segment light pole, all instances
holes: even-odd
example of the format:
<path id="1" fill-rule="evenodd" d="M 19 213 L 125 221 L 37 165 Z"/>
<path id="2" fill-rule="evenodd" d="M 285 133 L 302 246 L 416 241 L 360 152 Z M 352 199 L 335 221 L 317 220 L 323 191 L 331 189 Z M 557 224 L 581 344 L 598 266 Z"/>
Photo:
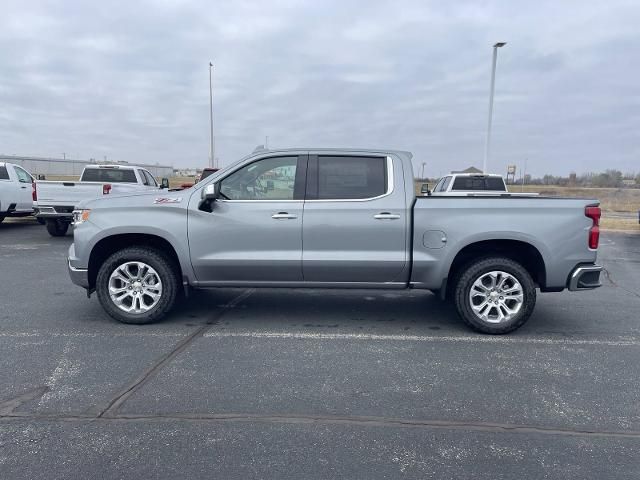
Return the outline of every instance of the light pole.
<path id="1" fill-rule="evenodd" d="M 493 104 L 495 84 L 495 77 L 497 57 L 497 49 L 506 45 L 506 42 L 499 42 L 493 45 L 492 71 L 491 75 L 490 90 L 489 102 L 488 123 L 483 164 L 483 173 L 487 173 L 487 166 L 490 150 L 490 142 L 492 123 Z"/>
<path id="2" fill-rule="evenodd" d="M 210 61 L 209 66 L 209 72 L 210 94 L 210 141 L 209 164 L 210 167 L 215 168 L 215 143 L 213 133 L 213 120 L 212 85 L 212 71 L 213 65 Z"/>
<path id="3" fill-rule="evenodd" d="M 425 181 L 424 180 L 425 178 L 424 173 L 425 175 L 425 170 L 426 162 L 422 162 L 422 165 L 421 180 Z"/>

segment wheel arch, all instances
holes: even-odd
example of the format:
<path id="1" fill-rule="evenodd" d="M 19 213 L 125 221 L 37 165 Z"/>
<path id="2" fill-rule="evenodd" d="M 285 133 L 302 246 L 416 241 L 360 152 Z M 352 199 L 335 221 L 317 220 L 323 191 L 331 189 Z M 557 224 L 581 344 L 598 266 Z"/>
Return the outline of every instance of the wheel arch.
<path id="1" fill-rule="evenodd" d="M 167 255 L 174 267 L 179 282 L 182 282 L 183 276 L 182 269 L 177 252 L 173 245 L 166 239 L 158 235 L 143 233 L 125 233 L 121 234 L 116 234 L 102 238 L 92 248 L 88 264 L 88 279 L 90 288 L 95 288 L 99 268 L 109 256 L 116 252 L 125 248 L 135 246 L 150 247 L 162 252 Z"/>
<path id="2" fill-rule="evenodd" d="M 444 289 L 441 293 L 443 297 L 449 295 L 453 290 L 456 281 L 465 265 L 474 260 L 495 256 L 503 256 L 521 264 L 531 276 L 535 284 L 543 290 L 546 286 L 546 266 L 541 252 L 533 245 L 525 241 L 512 239 L 491 239 L 470 243 L 458 251 L 451 264 Z"/>

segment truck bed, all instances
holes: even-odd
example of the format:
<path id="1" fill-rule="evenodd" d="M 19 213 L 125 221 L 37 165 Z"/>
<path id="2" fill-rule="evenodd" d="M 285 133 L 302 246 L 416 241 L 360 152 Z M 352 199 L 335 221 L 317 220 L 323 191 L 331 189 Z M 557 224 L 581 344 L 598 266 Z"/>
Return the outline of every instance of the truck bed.
<path id="1" fill-rule="evenodd" d="M 596 251 L 588 248 L 588 234 L 593 222 L 584 215 L 585 207 L 598 204 L 598 200 L 502 194 L 491 196 L 443 196 L 417 197 L 414 206 L 413 251 L 413 266 L 411 281 L 413 285 L 439 290 L 443 278 L 446 278 L 457 253 L 475 242 L 485 242 L 493 239 L 505 242 L 523 242 L 534 246 L 540 253 L 547 267 L 544 278 L 540 279 L 541 288 L 552 290 L 566 287 L 568 274 L 579 262 L 596 261 Z"/>
<path id="2" fill-rule="evenodd" d="M 62 181 L 36 181 L 37 186 L 38 206 L 74 206 L 83 200 L 99 197 L 103 195 L 103 184 L 99 182 L 84 182 Z"/>

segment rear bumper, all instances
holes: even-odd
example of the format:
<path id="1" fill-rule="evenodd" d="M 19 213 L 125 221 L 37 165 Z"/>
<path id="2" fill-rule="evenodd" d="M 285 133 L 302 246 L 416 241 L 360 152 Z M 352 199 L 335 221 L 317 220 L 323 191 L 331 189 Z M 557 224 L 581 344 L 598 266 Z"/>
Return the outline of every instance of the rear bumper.
<path id="1" fill-rule="evenodd" d="M 568 289 L 571 291 L 588 290 L 597 288 L 601 286 L 600 277 L 603 267 L 595 264 L 584 264 L 586 265 L 581 265 L 575 268 L 569 277 L 568 284 Z"/>
<path id="2" fill-rule="evenodd" d="M 35 208 L 35 216 L 38 218 L 44 218 L 42 219 L 50 218 L 67 219 L 72 220 L 74 207 L 72 206 L 40 206 Z"/>

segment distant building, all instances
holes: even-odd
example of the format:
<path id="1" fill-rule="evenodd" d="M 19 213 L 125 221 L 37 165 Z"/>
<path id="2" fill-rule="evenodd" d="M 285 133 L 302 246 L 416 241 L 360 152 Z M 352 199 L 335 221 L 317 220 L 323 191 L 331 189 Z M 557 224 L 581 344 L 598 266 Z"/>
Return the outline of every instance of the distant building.
<path id="1" fill-rule="evenodd" d="M 99 164 L 132 165 L 139 166 L 145 168 L 157 178 L 170 177 L 173 173 L 173 167 L 156 164 L 148 164 L 133 162 L 102 161 L 93 159 L 89 160 L 85 160 L 22 156 L 14 155 L 0 155 L 0 162 L 4 162 L 13 163 L 21 166 L 34 175 L 40 175 L 67 176 L 72 177 L 80 175 L 84 167 L 88 164 Z"/>
<path id="2" fill-rule="evenodd" d="M 184 177 L 197 176 L 201 174 L 202 173 L 202 169 L 189 168 L 185 168 L 183 169 L 175 169 L 174 171 L 174 175 L 180 177 Z"/>
<path id="3" fill-rule="evenodd" d="M 636 184 L 636 180 L 634 179 L 623 179 L 622 182 L 624 186 L 633 186 Z"/>
<path id="4" fill-rule="evenodd" d="M 466 173 L 479 174 L 483 174 L 482 170 L 479 169 L 473 166 L 471 166 L 467 168 L 467 169 L 459 171 L 451 171 L 451 174 L 462 174 Z"/>

